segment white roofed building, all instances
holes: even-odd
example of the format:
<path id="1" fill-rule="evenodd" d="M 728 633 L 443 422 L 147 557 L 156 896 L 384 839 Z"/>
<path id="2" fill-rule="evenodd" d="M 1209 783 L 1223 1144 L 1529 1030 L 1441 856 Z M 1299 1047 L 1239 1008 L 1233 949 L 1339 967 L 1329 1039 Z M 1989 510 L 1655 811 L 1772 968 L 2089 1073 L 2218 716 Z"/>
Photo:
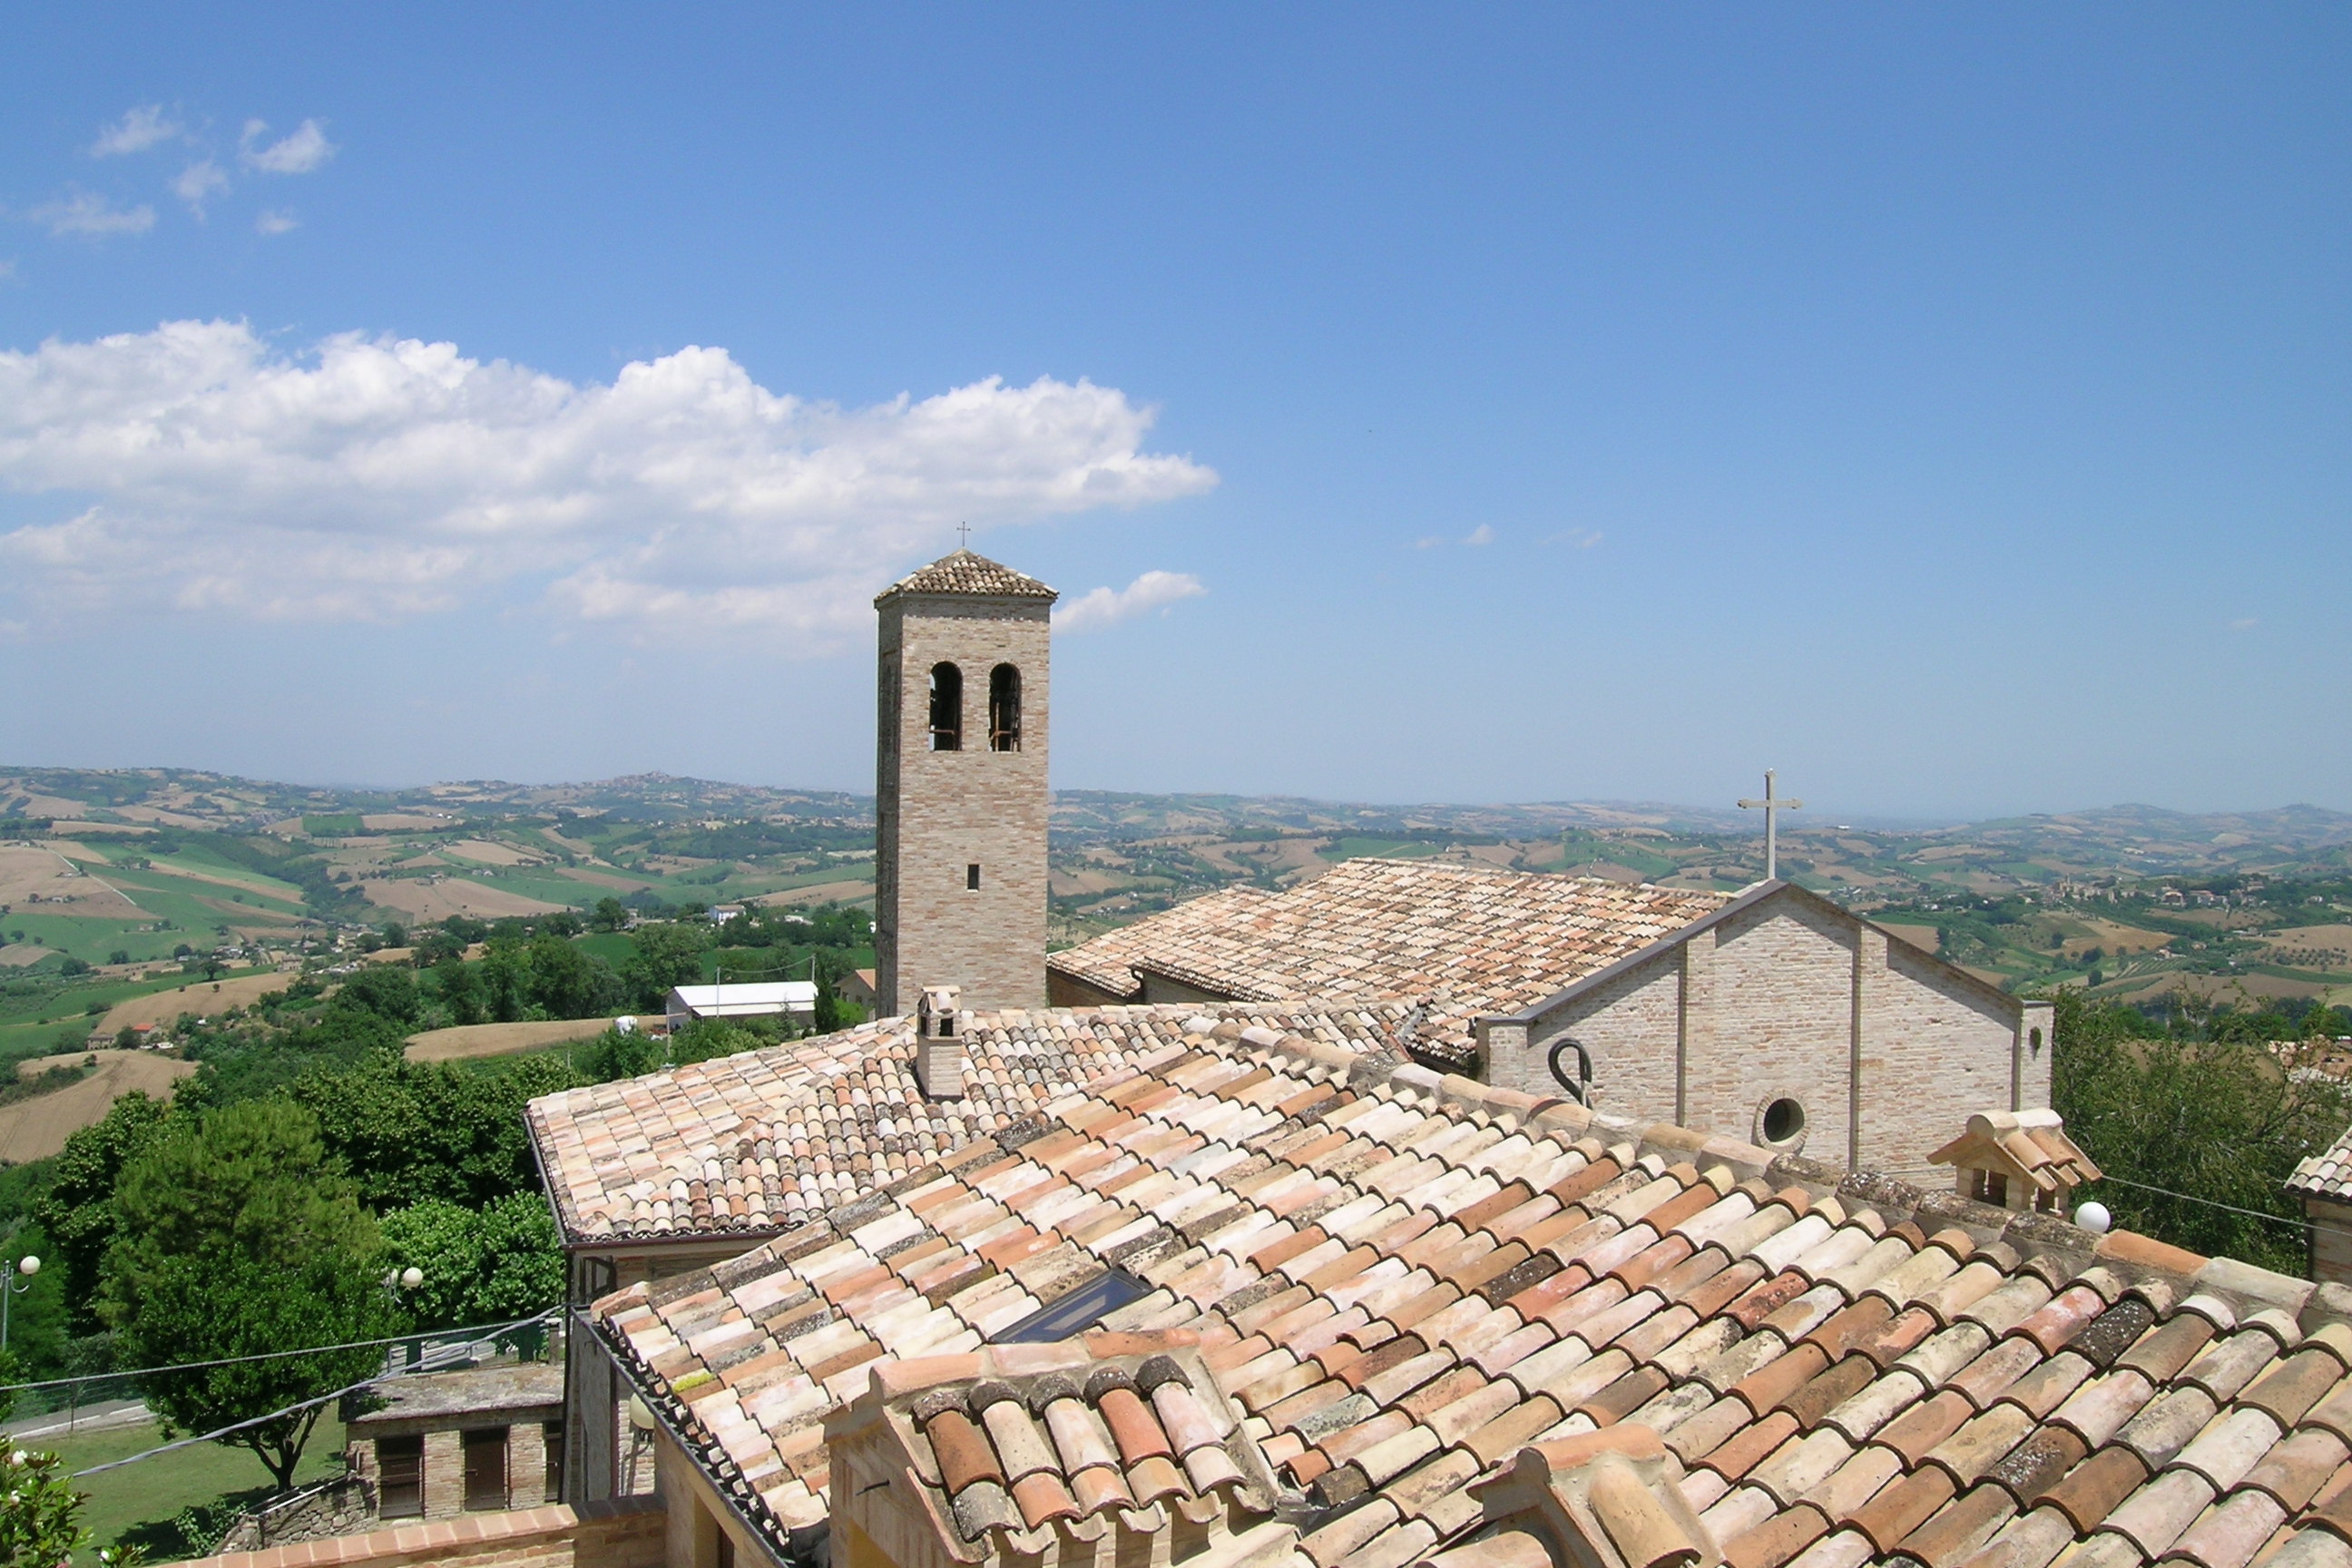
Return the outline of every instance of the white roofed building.
<path id="1" fill-rule="evenodd" d="M 818 986 L 809 980 L 688 985 L 672 988 L 666 1004 L 670 1029 L 676 1030 L 697 1019 L 785 1016 L 802 1022 L 814 1021 Z"/>

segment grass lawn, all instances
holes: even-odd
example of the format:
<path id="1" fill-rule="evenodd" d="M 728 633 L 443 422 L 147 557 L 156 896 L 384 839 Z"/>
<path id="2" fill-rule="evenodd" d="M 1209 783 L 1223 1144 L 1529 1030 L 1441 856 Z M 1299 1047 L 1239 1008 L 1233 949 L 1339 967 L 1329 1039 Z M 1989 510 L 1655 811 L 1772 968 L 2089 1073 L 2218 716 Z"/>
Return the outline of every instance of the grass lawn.
<path id="1" fill-rule="evenodd" d="M 79 1479 L 73 1484 L 90 1498 L 82 1518 L 97 1546 L 110 1545 L 127 1533 L 148 1544 L 152 1561 L 169 1561 L 186 1554 L 173 1521 L 182 1510 L 236 1493 L 268 1494 L 269 1473 L 249 1450 L 206 1443 L 188 1447 L 126 1467 Z M 69 1471 L 108 1462 L 155 1447 L 165 1440 L 153 1424 L 92 1434 L 36 1439 L 28 1447 L 59 1453 Z M 331 1409 L 320 1417 L 296 1476 L 299 1485 L 340 1471 L 345 1433 Z M 94 1563 L 95 1549 L 78 1554 L 78 1563 Z"/>

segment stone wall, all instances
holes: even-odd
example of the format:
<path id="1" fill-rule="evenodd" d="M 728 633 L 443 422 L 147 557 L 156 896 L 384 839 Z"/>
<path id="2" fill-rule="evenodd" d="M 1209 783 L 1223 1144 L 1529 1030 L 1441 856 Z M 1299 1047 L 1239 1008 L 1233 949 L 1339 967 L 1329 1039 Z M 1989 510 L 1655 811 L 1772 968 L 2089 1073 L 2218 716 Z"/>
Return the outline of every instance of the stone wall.
<path id="1" fill-rule="evenodd" d="M 663 1563 L 667 1519 L 658 1500 L 648 1498 L 584 1505 L 581 1509 L 555 1506 L 393 1526 L 365 1534 L 230 1552 L 202 1560 L 203 1568 L 401 1568 L 428 1563 L 467 1568 L 656 1568 Z"/>
<path id="2" fill-rule="evenodd" d="M 1613 1115 L 1680 1125 L 1846 1166 L 1937 1179 L 1926 1155 L 1958 1134 L 1972 1112 L 2048 1104 L 2050 1007 L 2009 997 L 1811 896 L 1784 891 L 1685 935 L 1642 963 L 1572 995 L 1553 1008 L 1482 1026 L 1487 1079 L 1498 1086 L 1546 1096 L 1560 1092 L 1547 1066 L 1552 1045 L 1570 1036 L 1592 1054 L 1594 1107 Z M 1768 1137 L 1766 1108 L 1784 1099 L 1802 1109 L 1802 1132 L 1780 1140 Z"/>
<path id="3" fill-rule="evenodd" d="M 885 604 L 880 614 L 877 724 L 877 1006 L 882 1016 L 908 1012 L 920 985 L 957 984 L 966 1008 L 1033 1007 L 1045 1004 L 1050 606 L 1039 600 L 903 595 Z M 940 752 L 929 749 L 929 671 L 941 661 L 958 665 L 963 676 L 962 750 Z M 1022 672 L 1022 750 L 1002 753 L 989 750 L 988 707 L 991 671 L 999 663 L 1011 663 Z M 981 867 L 981 887 L 969 888 L 967 868 Z"/>

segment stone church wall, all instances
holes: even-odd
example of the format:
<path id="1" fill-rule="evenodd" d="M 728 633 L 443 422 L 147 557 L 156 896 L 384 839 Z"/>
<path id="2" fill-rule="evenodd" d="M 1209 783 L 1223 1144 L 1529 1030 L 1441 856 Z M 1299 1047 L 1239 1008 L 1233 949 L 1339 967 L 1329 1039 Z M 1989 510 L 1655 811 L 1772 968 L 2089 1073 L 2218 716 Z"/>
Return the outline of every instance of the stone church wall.
<path id="1" fill-rule="evenodd" d="M 1865 1118 L 1860 1163 L 1869 1168 L 1919 1180 L 1948 1179 L 1948 1173 L 1926 1163 L 1925 1154 L 1958 1134 L 1967 1116 L 1978 1110 L 2011 1108 L 2011 1052 L 2020 1027 L 1951 973 L 1903 942 L 1880 941 L 1889 951 L 1883 984 L 1870 989 L 1865 1012 L 1864 1079 L 1869 1110 Z M 2018 1106 L 2036 1107 L 2049 1104 L 2048 1013 L 2046 1007 L 2027 1009 L 2026 1027 L 2042 1027 L 2044 1042 L 2040 1051 L 2023 1051 Z"/>
<path id="2" fill-rule="evenodd" d="M 1925 1162 L 1979 1110 L 2049 1103 L 2049 1005 L 2008 999 L 1843 912 L 1798 895 L 1770 898 L 1685 936 L 1650 959 L 1526 1022 L 1501 1020 L 1486 1031 L 1490 1081 L 1539 1094 L 1559 1093 L 1546 1061 L 1554 1041 L 1570 1035 L 1592 1052 L 1596 1108 L 1626 1118 L 1669 1121 L 1824 1160 L 1932 1181 L 1945 1175 Z M 1802 1133 L 1774 1142 L 1764 1123 L 1766 1108 L 1784 1099 L 1802 1108 Z M 1858 1028 L 1860 1138 L 1853 1136 Z"/>
<path id="3" fill-rule="evenodd" d="M 1686 1075 L 1689 1112 L 1696 1127 L 1844 1163 L 1848 1149 L 1853 953 L 1851 930 L 1831 914 L 1790 900 L 1771 900 L 1718 924 L 1712 964 L 1711 1028 L 1704 1050 L 1694 1042 Z M 1767 1142 L 1762 1123 L 1765 1107 L 1785 1098 L 1803 1107 L 1801 1137 L 1777 1145 Z"/>

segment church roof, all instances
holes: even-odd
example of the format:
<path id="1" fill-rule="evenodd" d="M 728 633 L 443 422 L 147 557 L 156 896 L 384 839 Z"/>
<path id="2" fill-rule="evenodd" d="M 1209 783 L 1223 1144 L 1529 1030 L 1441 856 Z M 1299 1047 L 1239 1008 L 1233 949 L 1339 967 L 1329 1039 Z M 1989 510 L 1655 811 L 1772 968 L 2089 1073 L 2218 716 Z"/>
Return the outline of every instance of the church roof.
<path id="1" fill-rule="evenodd" d="M 900 595 L 961 595 L 994 597 L 1057 598 L 1057 591 L 1032 577 L 966 549 L 960 549 L 908 574 L 877 597 L 877 606 Z"/>
<path id="2" fill-rule="evenodd" d="M 2352 1292 L 2188 1253 L 2124 1231 L 2106 1235 L 1662 1125 L 1646 1126 L 1298 1038 L 1262 1044 L 1202 1016 L 1176 1042 L 896 1183 L 717 1268 L 631 1287 L 595 1304 L 597 1326 L 637 1390 L 750 1524 L 779 1545 L 827 1516 L 827 1415 L 872 1389 L 887 1399 L 911 1357 L 1001 1355 L 1046 1306 L 1083 1300 L 1118 1272 L 1149 1291 L 1098 1318 L 1102 1334 L 1195 1334 L 1204 1403 L 1230 1408 L 1289 1497 L 1281 1516 L 1300 1532 L 1288 1568 L 1567 1568 L 1558 1540 L 1482 1504 L 1534 1446 L 1558 1487 L 1583 1434 L 1621 1431 L 1612 1451 L 1652 1467 L 1694 1568 L 2344 1568 L 2352 1562 Z M 939 1482 L 952 1496 L 940 1529 L 1049 1529 L 992 1508 L 982 1451 Z M 1076 1479 L 1058 1438 L 1005 1422 L 1027 1473 Z M 1154 1469 L 1175 1504 L 1230 1479 Z M 1194 1450 L 1163 1422 L 1132 1453 Z M 1141 1510 L 1123 1529 L 1182 1528 Z"/>
<path id="3" fill-rule="evenodd" d="M 1178 1041 L 1203 1008 L 1194 1005 L 965 1012 L 960 1025 L 967 1058 L 964 1098 L 928 1100 L 913 1074 L 917 1022 L 910 1015 L 613 1083 L 567 1090 L 530 1101 L 525 1119 L 567 1241 L 738 1236 L 747 1244 L 885 1184 L 1033 1113 L 1082 1082 Z M 1353 1050 L 1393 1049 L 1404 1005 L 1222 1005 L 1209 1009 L 1216 1020 L 1302 1036 Z"/>
<path id="4" fill-rule="evenodd" d="M 1218 995 L 1250 1000 L 1396 997 L 1422 1004 L 1415 1047 L 1455 1057 L 1467 1053 L 1475 1017 L 1529 1005 L 1724 907 L 1732 895 L 1423 860 L 1363 858 L 1344 862 L 1314 882 L 1277 893 L 1249 888 L 1225 889 L 1047 957 L 1048 967 L 1112 996 L 1139 997 L 1145 969 Z"/>

